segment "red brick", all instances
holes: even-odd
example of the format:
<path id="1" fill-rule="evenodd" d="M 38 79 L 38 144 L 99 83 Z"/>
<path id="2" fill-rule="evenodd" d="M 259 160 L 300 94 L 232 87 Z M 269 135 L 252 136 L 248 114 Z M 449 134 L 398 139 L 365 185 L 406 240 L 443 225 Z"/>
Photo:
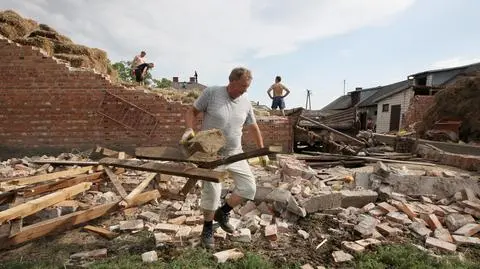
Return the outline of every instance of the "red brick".
<path id="1" fill-rule="evenodd" d="M 382 203 L 377 204 L 378 207 L 386 212 L 386 213 L 398 211 L 396 208 L 388 203 L 384 202 L 380 202 Z"/>
<path id="2" fill-rule="evenodd" d="M 474 223 L 470 223 L 466 224 L 454 232 L 454 234 L 458 235 L 467 236 L 472 236 L 480 232 L 480 224 Z"/>
<path id="3" fill-rule="evenodd" d="M 427 223 L 430 228 L 430 229 L 435 230 L 439 228 L 442 228 L 442 225 L 435 214 L 430 214 L 426 215 L 422 215 L 424 216 L 422 217 Z"/>
<path id="4" fill-rule="evenodd" d="M 451 252 L 455 252 L 456 250 L 456 245 L 442 240 L 431 237 L 427 237 L 426 240 L 426 245 L 432 247 Z"/>

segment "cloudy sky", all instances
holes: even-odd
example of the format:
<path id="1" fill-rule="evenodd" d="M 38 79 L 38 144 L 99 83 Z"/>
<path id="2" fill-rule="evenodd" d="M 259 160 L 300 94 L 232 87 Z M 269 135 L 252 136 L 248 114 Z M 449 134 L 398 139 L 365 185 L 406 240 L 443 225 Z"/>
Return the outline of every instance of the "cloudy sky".
<path id="1" fill-rule="evenodd" d="M 312 109 L 319 109 L 344 93 L 344 79 L 347 92 L 357 87 L 371 87 L 393 83 L 404 79 L 410 74 L 431 69 L 467 64 L 480 61 L 480 36 L 478 32 L 478 12 L 480 8 L 480 0 L 352 0 L 245 0 L 241 1 L 225 0 L 145 0 L 141 1 L 123 0 L 0 0 L 0 9 L 13 9 L 23 16 L 51 26 L 77 43 L 106 50 L 112 61 L 130 60 L 141 50 L 146 50 L 148 59 L 156 64 L 152 76 L 169 78 L 177 76 L 186 81 L 197 70 L 200 83 L 207 85 L 225 85 L 231 68 L 241 65 L 252 69 L 255 78 L 249 92 L 249 99 L 265 104 L 271 104 L 266 92 L 276 75 L 281 75 L 284 83 L 293 93 L 286 99 L 287 107 L 305 106 L 307 88 L 312 91 Z"/>

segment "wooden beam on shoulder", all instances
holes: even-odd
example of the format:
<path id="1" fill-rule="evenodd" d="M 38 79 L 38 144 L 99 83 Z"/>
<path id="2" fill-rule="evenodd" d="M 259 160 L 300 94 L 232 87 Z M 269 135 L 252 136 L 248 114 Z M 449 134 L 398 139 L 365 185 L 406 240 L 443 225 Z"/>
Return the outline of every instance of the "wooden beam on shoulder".
<path id="1" fill-rule="evenodd" d="M 147 171 L 166 174 L 198 179 L 213 182 L 220 182 L 224 179 L 228 177 L 228 172 L 224 172 L 214 171 L 208 169 L 198 168 L 191 165 L 180 163 L 169 164 L 153 162 L 147 162 L 136 160 L 122 160 L 111 158 L 104 158 L 99 161 L 99 163 L 106 166 L 109 165 L 113 166 L 126 168 L 143 171 Z"/>

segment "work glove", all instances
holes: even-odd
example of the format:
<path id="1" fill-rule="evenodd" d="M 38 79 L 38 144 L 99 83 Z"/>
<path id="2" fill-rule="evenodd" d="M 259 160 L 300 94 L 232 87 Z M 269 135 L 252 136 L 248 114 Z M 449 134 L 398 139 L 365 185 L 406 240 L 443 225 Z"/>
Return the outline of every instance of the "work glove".
<path id="1" fill-rule="evenodd" d="M 186 143 L 195 136 L 195 133 L 193 129 L 192 128 L 188 128 L 184 133 L 181 138 L 180 142 L 178 143 L 183 144 L 185 144 Z"/>
<path id="2" fill-rule="evenodd" d="M 267 155 L 266 155 L 259 157 L 260 159 L 260 164 L 264 167 L 268 165 L 270 161 Z"/>

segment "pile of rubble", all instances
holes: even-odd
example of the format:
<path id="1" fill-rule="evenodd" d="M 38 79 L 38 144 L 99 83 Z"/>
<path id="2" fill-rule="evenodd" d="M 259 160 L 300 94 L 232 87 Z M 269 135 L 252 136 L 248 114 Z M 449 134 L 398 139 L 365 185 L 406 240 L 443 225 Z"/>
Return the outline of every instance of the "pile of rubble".
<path id="1" fill-rule="evenodd" d="M 304 264 L 303 268 L 312 268 L 327 263 L 343 263 L 353 259 L 352 254 L 363 252 L 368 247 L 409 238 L 424 246 L 454 253 L 461 246 L 480 245 L 479 231 L 480 205 L 478 180 L 467 174 L 436 169 L 411 169 L 389 166 L 379 161 L 372 167 L 349 169 L 339 166 L 319 170 L 311 168 L 306 162 L 291 155 L 278 154 L 275 162 L 264 168 L 251 161 L 252 169 L 257 179 L 257 192 L 254 200 L 234 209 L 229 222 L 237 229 L 235 233 L 227 234 L 220 227 L 215 230 L 218 251 L 213 255 L 219 263 L 243 257 L 242 247 L 255 246 L 279 251 L 292 243 L 301 248 L 310 248 L 307 253 L 323 250 L 328 252 L 329 258 L 317 260 L 312 256 L 301 260 Z M 134 234 L 144 230 L 155 238 L 155 247 L 141 256 L 145 262 L 155 262 L 158 258 L 157 253 L 159 249 L 200 245 L 199 236 L 202 230 L 203 217 L 200 207 L 199 183 L 184 197 L 174 196 L 188 182 L 185 177 L 163 175 L 122 168 L 111 169 L 86 158 L 87 154 L 62 154 L 56 158 L 46 157 L 11 159 L 1 163 L 0 170 L 0 206 L 0 237 L 7 238 L 5 247 L 47 235 L 50 231 L 59 232 L 74 226 L 84 225 L 94 218 L 119 210 L 123 213 L 122 218 L 112 217 L 101 225 L 86 225 L 83 230 L 111 239 L 125 233 Z M 108 256 L 106 248 L 93 251 L 72 254 L 68 263 L 85 265 L 94 260 Z M 94 153 L 119 159 L 129 159 L 127 154 L 103 149 Z M 301 224 L 319 218 L 328 223 L 328 228 L 319 232 L 319 228 Z M 82 222 L 71 222 L 66 227 L 54 224 L 70 218 L 70 216 L 81 216 Z M 232 180 L 226 180 L 224 184 L 223 197 L 229 194 Z M 145 196 L 132 202 L 127 196 L 133 193 Z M 67 187 L 66 182 L 79 184 Z M 78 166 L 64 166 L 75 162 Z M 91 211 L 87 217 L 81 212 Z"/>

